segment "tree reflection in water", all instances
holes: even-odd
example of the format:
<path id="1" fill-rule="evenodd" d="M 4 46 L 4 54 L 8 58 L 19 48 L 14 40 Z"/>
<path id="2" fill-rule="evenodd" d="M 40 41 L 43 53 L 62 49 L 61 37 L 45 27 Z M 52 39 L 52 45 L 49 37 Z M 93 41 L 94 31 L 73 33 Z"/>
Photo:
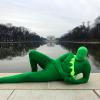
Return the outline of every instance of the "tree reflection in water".
<path id="1" fill-rule="evenodd" d="M 0 60 L 5 59 L 11 59 L 13 57 L 20 56 L 24 56 L 29 50 L 30 49 L 35 49 L 39 47 L 41 47 L 39 46 L 44 44 L 40 42 L 32 42 L 34 43 L 30 42 L 32 43 L 1 43 L 0 46 Z"/>

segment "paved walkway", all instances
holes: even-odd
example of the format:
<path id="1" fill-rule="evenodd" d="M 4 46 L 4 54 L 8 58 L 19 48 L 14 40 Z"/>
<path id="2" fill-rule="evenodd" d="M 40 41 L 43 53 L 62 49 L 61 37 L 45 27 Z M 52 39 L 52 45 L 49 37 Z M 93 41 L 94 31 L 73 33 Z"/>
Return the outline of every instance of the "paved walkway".
<path id="1" fill-rule="evenodd" d="M 36 83 L 38 82 L 30 83 L 19 83 L 15 84 L 17 83 L 11 84 L 0 84 L 0 100 L 90 100 L 88 99 L 93 100 L 100 100 L 100 73 L 91 73 L 90 79 L 88 83 L 84 84 L 76 85 L 72 85 L 66 84 L 63 82 L 46 82 Z M 0 73 L 0 76 L 13 75 L 17 73 L 15 73 Z"/>

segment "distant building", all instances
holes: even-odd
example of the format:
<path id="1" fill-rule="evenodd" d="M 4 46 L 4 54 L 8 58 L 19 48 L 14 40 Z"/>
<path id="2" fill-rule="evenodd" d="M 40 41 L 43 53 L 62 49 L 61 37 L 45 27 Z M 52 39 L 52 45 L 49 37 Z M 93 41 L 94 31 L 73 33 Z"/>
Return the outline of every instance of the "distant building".
<path id="1" fill-rule="evenodd" d="M 12 24 L 11 23 L 7 23 L 6 26 L 8 27 L 12 27 Z"/>
<path id="2" fill-rule="evenodd" d="M 55 36 L 47 36 L 47 41 L 52 42 L 54 42 L 56 40 Z"/>

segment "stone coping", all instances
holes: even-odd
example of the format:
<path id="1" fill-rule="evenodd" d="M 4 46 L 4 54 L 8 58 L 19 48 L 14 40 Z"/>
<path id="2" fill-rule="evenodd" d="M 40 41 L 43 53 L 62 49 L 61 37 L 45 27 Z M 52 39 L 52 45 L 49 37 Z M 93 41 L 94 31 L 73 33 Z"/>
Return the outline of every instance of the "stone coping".
<path id="1" fill-rule="evenodd" d="M 69 84 L 64 83 L 63 81 L 59 81 L 47 82 L 34 82 L 20 83 L 8 83 L 0 84 L 0 89 L 36 89 L 37 91 L 37 89 L 52 90 L 68 90 L 66 89 L 70 90 L 74 90 L 72 89 L 77 90 L 82 90 L 80 89 L 85 90 L 98 89 L 99 91 L 100 87 L 100 73 L 91 73 L 90 76 L 89 82 L 84 84 L 75 85 Z M 5 76 L 18 74 L 20 73 L 0 73 L 0 77 Z"/>

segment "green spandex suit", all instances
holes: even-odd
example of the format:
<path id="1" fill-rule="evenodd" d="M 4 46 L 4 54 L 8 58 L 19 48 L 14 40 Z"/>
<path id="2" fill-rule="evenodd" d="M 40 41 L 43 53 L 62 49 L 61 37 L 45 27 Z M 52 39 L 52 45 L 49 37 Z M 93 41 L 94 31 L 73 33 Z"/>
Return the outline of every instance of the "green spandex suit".
<path id="1" fill-rule="evenodd" d="M 87 48 L 82 46 L 83 47 L 80 47 L 77 51 L 76 55 L 75 55 L 72 53 L 66 53 L 59 57 L 55 59 L 49 57 L 44 54 L 41 53 L 35 50 L 30 51 L 29 53 L 29 57 L 32 70 L 32 72 L 26 72 L 21 74 L 17 74 L 12 76 L 8 76 L 2 77 L 0 79 L 0 83 L 13 83 L 30 82 L 38 82 L 55 81 L 59 81 L 64 80 L 64 82 L 74 84 L 79 84 L 88 82 L 91 68 L 89 63 L 86 57 L 88 52 Z M 83 77 L 79 79 L 75 79 L 75 75 L 80 74 L 78 73 L 83 73 Z M 37 64 L 39 64 L 42 69 L 43 67 L 43 70 L 39 71 L 37 71 Z"/>

